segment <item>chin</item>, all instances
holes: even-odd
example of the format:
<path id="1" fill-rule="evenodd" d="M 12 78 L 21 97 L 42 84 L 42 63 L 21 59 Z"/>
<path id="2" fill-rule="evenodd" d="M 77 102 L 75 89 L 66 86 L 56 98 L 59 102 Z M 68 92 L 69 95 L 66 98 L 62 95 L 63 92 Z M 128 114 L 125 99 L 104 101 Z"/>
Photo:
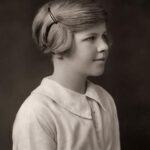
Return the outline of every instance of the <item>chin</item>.
<path id="1" fill-rule="evenodd" d="M 95 77 L 103 75 L 104 71 L 104 69 L 99 69 L 101 70 L 98 70 L 91 72 L 90 76 L 94 76 L 92 77 L 96 76 Z"/>

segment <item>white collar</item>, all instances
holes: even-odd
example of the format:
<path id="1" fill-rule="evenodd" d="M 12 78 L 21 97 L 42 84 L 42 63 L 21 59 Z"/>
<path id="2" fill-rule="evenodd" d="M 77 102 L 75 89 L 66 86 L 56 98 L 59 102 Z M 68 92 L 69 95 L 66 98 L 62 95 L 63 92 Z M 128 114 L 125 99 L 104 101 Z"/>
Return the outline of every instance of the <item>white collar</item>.
<path id="1" fill-rule="evenodd" d="M 106 110 L 104 106 L 104 96 L 103 89 L 99 86 L 89 81 L 87 83 L 87 89 L 85 94 L 81 94 L 77 92 L 71 90 L 64 87 L 55 81 L 50 79 L 47 77 L 46 77 L 42 80 L 41 85 L 33 92 L 38 92 L 39 94 L 48 96 L 49 97 L 54 101 L 72 113 L 84 118 L 91 119 L 92 119 L 90 106 L 89 105 L 87 99 L 87 97 L 94 100 L 99 103 L 102 108 L 104 111 Z"/>

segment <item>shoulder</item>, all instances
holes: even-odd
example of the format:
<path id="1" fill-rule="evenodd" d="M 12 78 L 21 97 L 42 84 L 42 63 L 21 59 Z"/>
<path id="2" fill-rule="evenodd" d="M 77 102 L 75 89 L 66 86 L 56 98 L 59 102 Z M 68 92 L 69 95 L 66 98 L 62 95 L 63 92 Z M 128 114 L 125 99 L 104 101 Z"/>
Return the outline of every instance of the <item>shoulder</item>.
<path id="1" fill-rule="evenodd" d="M 56 139 L 56 126 L 52 116 L 51 109 L 48 105 L 48 99 L 51 103 L 52 102 L 51 100 L 44 96 L 36 93 L 31 93 L 31 94 L 23 103 L 17 113 L 15 120 L 13 124 L 12 137 L 14 145 L 17 145 L 21 147 L 24 147 L 25 144 L 27 147 L 35 144 L 34 142 L 37 142 L 36 144 L 38 145 L 38 142 L 37 141 L 40 140 L 41 145 L 38 146 L 40 146 L 43 144 L 41 143 L 47 141 L 50 139 Z M 29 142 L 27 141 L 31 141 L 31 143 Z"/>
<path id="2" fill-rule="evenodd" d="M 41 92 L 39 92 L 39 87 L 36 88 L 36 89 L 31 92 L 31 93 L 25 100 L 21 105 L 17 113 L 17 115 L 22 115 L 20 116 L 28 117 L 28 115 L 36 117 L 44 115 L 50 111 L 51 111 L 51 107 L 54 102 L 52 99 L 43 93 Z"/>
<path id="3" fill-rule="evenodd" d="M 55 126 L 52 115 L 52 111 L 51 107 L 53 106 L 53 100 L 46 96 L 38 93 L 36 88 L 28 97 L 27 97 L 20 107 L 16 115 L 16 117 L 13 125 L 14 129 L 21 128 L 26 127 L 31 128 L 32 125 L 38 126 L 37 125 L 48 129 L 52 129 L 52 131 L 55 127 Z"/>

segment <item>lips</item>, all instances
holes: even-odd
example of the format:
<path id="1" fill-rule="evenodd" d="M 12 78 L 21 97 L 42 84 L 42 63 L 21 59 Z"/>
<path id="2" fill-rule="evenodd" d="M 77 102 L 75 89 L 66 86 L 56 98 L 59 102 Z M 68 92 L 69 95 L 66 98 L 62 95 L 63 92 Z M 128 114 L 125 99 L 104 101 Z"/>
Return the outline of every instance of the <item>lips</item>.
<path id="1" fill-rule="evenodd" d="M 95 61 L 105 61 L 107 59 L 104 57 L 100 58 L 99 58 L 92 60 Z"/>

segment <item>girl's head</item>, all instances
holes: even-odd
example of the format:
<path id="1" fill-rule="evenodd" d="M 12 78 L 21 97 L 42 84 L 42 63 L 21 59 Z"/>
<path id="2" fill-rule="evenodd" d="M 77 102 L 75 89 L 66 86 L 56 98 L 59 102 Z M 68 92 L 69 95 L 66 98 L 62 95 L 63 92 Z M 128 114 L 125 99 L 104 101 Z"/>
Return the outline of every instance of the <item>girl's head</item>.
<path id="1" fill-rule="evenodd" d="M 102 23 L 105 22 L 106 18 L 105 12 L 103 8 L 100 0 L 54 0 L 56 1 L 51 1 L 42 6 L 38 12 L 34 19 L 32 28 L 33 34 L 33 38 L 43 51 L 44 53 L 53 54 L 64 54 L 69 51 L 72 45 L 74 34 L 75 33 L 83 31 L 93 26 L 98 23 Z"/>

